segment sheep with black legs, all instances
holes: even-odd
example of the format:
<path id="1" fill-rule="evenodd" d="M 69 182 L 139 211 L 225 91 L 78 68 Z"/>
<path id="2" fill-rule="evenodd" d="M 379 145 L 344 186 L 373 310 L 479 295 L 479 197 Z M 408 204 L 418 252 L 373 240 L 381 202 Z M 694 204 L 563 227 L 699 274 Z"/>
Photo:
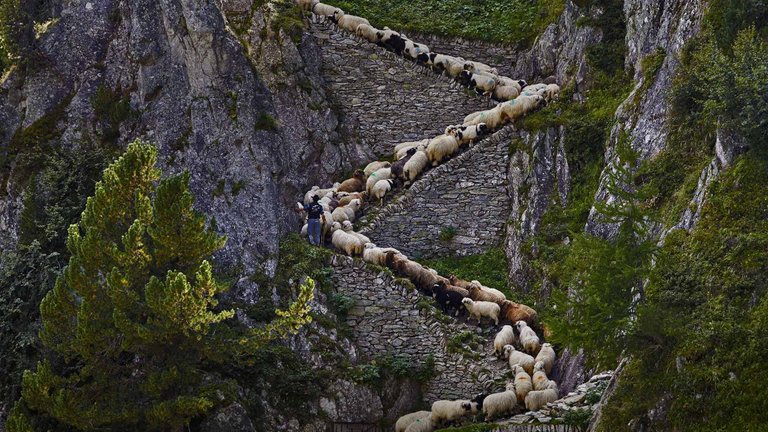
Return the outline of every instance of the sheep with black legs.
<path id="1" fill-rule="evenodd" d="M 391 166 L 391 162 L 387 161 L 376 161 L 369 163 L 363 170 L 366 177 L 371 175 L 371 174 L 379 169 L 384 168 L 390 167 Z"/>
<path id="2" fill-rule="evenodd" d="M 343 207 L 338 207 L 331 213 L 333 221 L 340 223 L 346 221 L 354 222 L 356 215 L 359 210 L 361 206 L 361 201 L 357 199 L 354 199 L 347 205 Z"/>
<path id="3" fill-rule="evenodd" d="M 459 145 L 463 145 L 469 143 L 471 143 L 487 134 L 491 131 L 485 123 L 480 123 L 480 124 L 468 126 L 461 125 L 456 127 L 461 133 L 459 141 Z"/>
<path id="4" fill-rule="evenodd" d="M 525 398 L 525 407 L 530 411 L 538 411 L 549 403 L 554 402 L 558 399 L 558 391 L 557 384 L 553 381 L 549 381 L 546 389 L 529 392 Z"/>
<path id="5" fill-rule="evenodd" d="M 370 22 L 364 18 L 352 15 L 345 14 L 337 18 L 336 22 L 339 27 L 351 33 L 356 34 L 357 29 L 361 24 L 365 24 L 370 26 Z"/>
<path id="6" fill-rule="evenodd" d="M 532 382 L 534 390 L 544 390 L 547 386 L 550 381 L 545 370 L 545 366 L 543 362 L 540 361 L 535 363 L 534 368 L 534 372 L 532 376 Z"/>
<path id="7" fill-rule="evenodd" d="M 395 425 L 395 432 L 405 432 L 409 425 L 420 419 L 427 417 L 432 413 L 429 411 L 418 411 L 400 417 L 397 421 Z"/>
<path id="8" fill-rule="evenodd" d="M 384 30 L 379 31 L 378 35 L 379 43 L 386 48 L 389 49 L 399 55 L 402 55 L 405 49 L 406 39 L 400 34 L 385 27 Z"/>
<path id="9" fill-rule="evenodd" d="M 399 159 L 391 165 L 391 174 L 393 178 L 403 178 L 404 167 L 413 155 L 417 152 L 417 148 L 412 148 L 407 151 L 405 156 Z"/>
<path id="10" fill-rule="evenodd" d="M 543 343 L 540 350 L 535 359 L 536 362 L 542 362 L 544 365 L 546 373 L 548 376 L 552 370 L 556 360 L 556 354 L 550 343 Z"/>
<path id="11" fill-rule="evenodd" d="M 532 384 L 530 375 L 524 370 L 522 366 L 517 365 L 512 369 L 515 375 L 514 384 L 518 402 L 524 402 L 527 394 L 532 391 Z"/>
<path id="12" fill-rule="evenodd" d="M 478 404 L 468 400 L 456 400 L 454 401 L 440 400 L 433 403 L 431 407 L 432 416 L 432 420 L 436 426 L 445 425 L 466 416 L 477 414 L 478 410 Z"/>
<path id="13" fill-rule="evenodd" d="M 519 321 L 514 324 L 518 331 L 520 343 L 527 352 L 533 355 L 537 354 L 540 348 L 540 341 L 534 330 L 529 327 L 525 321 Z"/>
<path id="14" fill-rule="evenodd" d="M 519 87 L 513 86 L 498 86 L 494 88 L 491 96 L 494 100 L 503 102 L 508 101 L 514 99 L 519 96 L 520 92 Z"/>
<path id="15" fill-rule="evenodd" d="M 475 89 L 478 94 L 487 95 L 491 95 L 498 84 L 496 77 L 488 74 L 478 73 L 473 73 L 465 70 L 462 75 L 462 80 L 466 81 L 471 88 Z"/>
<path id="16" fill-rule="evenodd" d="M 369 176 L 366 183 L 366 191 L 370 197 L 371 193 L 372 195 L 372 190 L 374 186 L 378 181 L 390 179 L 391 177 L 391 168 L 382 168 L 376 171 Z"/>
<path id="17" fill-rule="evenodd" d="M 505 346 L 514 344 L 516 339 L 513 327 L 509 325 L 504 325 L 500 331 L 496 335 L 494 339 L 494 351 L 495 355 L 499 357 L 504 355 L 504 350 Z"/>
<path id="18" fill-rule="evenodd" d="M 339 222 L 335 222 L 332 227 L 332 244 L 338 249 L 350 256 L 362 255 L 364 246 L 360 239 L 350 233 L 344 231 Z"/>
<path id="19" fill-rule="evenodd" d="M 440 308 L 447 314 L 453 313 L 456 316 L 460 315 L 463 310 L 465 310 L 462 304 L 462 300 L 467 296 L 467 292 L 462 288 L 453 286 L 448 284 L 443 281 L 440 281 L 432 287 L 432 296 Z"/>
<path id="20" fill-rule="evenodd" d="M 429 163 L 429 159 L 424 147 L 419 147 L 412 157 L 408 161 L 403 168 L 403 177 L 408 182 L 413 182 L 418 175 L 426 168 Z"/>
<path id="21" fill-rule="evenodd" d="M 519 351 L 512 345 L 506 345 L 503 350 L 504 357 L 508 359 L 508 362 L 511 369 L 514 369 L 515 366 L 521 366 L 524 370 L 530 374 L 533 374 L 533 369 L 535 362 L 533 357 L 523 352 Z"/>
<path id="22" fill-rule="evenodd" d="M 470 315 L 470 318 L 476 318 L 479 326 L 483 317 L 486 317 L 494 320 L 495 325 L 499 325 L 499 316 L 500 310 L 499 306 L 495 303 L 483 301 L 475 301 L 470 298 L 463 298 L 462 303 L 468 311 Z"/>
<path id="23" fill-rule="evenodd" d="M 453 135 L 441 135 L 431 140 L 428 145 L 426 151 L 428 157 L 433 166 L 439 165 L 442 161 L 455 153 L 459 148 L 458 139 Z"/>
<path id="24" fill-rule="evenodd" d="M 388 192 L 392 190 L 394 182 L 392 179 L 388 179 L 384 180 L 381 180 L 376 183 L 373 188 L 371 194 L 371 198 L 380 200 L 380 205 L 383 205 L 383 199 Z"/>
<path id="25" fill-rule="evenodd" d="M 505 391 L 488 395 L 485 399 L 483 405 L 482 410 L 485 415 L 485 421 L 488 422 L 494 418 L 509 414 L 516 408 L 518 400 L 514 383 L 508 383 Z"/>
<path id="26" fill-rule="evenodd" d="M 365 189 L 365 185 L 366 177 L 363 171 L 358 169 L 353 173 L 353 177 L 349 179 L 343 181 L 340 185 L 337 190 L 340 192 L 346 192 L 350 193 L 363 191 Z"/>

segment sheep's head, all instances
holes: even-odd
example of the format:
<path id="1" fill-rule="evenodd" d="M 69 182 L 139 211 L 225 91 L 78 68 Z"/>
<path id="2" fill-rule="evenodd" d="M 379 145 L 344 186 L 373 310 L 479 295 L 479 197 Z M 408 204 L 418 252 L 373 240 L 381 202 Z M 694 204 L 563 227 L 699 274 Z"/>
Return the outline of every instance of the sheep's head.
<path id="1" fill-rule="evenodd" d="M 517 321 L 515 324 L 515 328 L 519 331 L 524 328 L 527 327 L 527 323 L 526 322 L 521 320 L 522 321 Z"/>
<path id="2" fill-rule="evenodd" d="M 490 128 L 488 127 L 486 123 L 478 123 L 480 124 L 476 125 L 476 130 L 478 135 L 482 135 L 486 134 L 490 132 Z"/>
<path id="3" fill-rule="evenodd" d="M 365 174 L 363 170 L 359 169 L 356 169 L 353 175 L 354 178 L 359 179 L 365 179 Z"/>
<path id="4" fill-rule="evenodd" d="M 540 372 L 544 370 L 544 363 L 541 361 L 537 362 L 536 362 L 534 366 L 534 372 Z"/>
<path id="5" fill-rule="evenodd" d="M 513 327 L 509 325 L 504 325 L 502 328 L 503 331 L 513 331 Z"/>
<path id="6" fill-rule="evenodd" d="M 510 355 L 516 350 L 514 346 L 512 345 L 505 345 L 503 348 L 503 354 L 505 358 L 509 358 Z"/>
<path id="7" fill-rule="evenodd" d="M 462 304 L 466 306 L 469 306 L 473 304 L 474 303 L 472 299 L 468 298 L 463 298 L 462 300 Z"/>
<path id="8" fill-rule="evenodd" d="M 424 52 L 420 52 L 416 57 L 416 59 L 417 63 L 427 65 L 431 64 L 430 57 L 429 59 L 429 54 Z"/>
<path id="9" fill-rule="evenodd" d="M 552 347 L 551 343 L 548 343 L 546 342 L 542 344 L 542 348 L 550 348 Z"/>
<path id="10" fill-rule="evenodd" d="M 341 229 L 341 224 L 338 222 L 334 222 L 331 227 L 331 231 L 333 232 L 337 231 Z"/>
<path id="11" fill-rule="evenodd" d="M 355 208 L 359 208 L 361 204 L 361 200 L 358 198 L 356 198 L 351 201 L 349 205 Z"/>
<path id="12" fill-rule="evenodd" d="M 554 76 L 548 76 L 548 77 L 544 79 L 543 83 L 546 84 L 556 84 L 557 78 Z"/>
<path id="13" fill-rule="evenodd" d="M 461 404 L 461 408 L 465 411 L 470 412 L 472 409 L 472 403 L 470 402 L 464 402 Z"/>
<path id="14" fill-rule="evenodd" d="M 429 59 L 428 62 L 428 64 L 432 65 L 436 64 L 434 62 L 437 56 L 437 53 L 432 53 L 432 52 L 427 54 Z"/>
<path id="15" fill-rule="evenodd" d="M 471 296 L 472 295 L 480 291 L 480 287 L 476 285 L 472 284 L 470 284 L 467 288 L 467 289 Z"/>
<path id="16" fill-rule="evenodd" d="M 522 366 L 518 364 L 516 364 L 512 369 L 515 374 L 516 375 L 521 373 L 525 373 L 527 374 Z"/>
<path id="17" fill-rule="evenodd" d="M 459 78 L 465 81 L 469 82 L 474 85 L 474 83 L 472 80 L 473 75 L 471 71 L 467 70 L 463 70 L 459 76 Z"/>
<path id="18" fill-rule="evenodd" d="M 345 13 L 340 9 L 337 8 L 330 17 L 331 21 L 335 22 L 333 23 L 338 23 L 338 20 L 342 17 L 343 17 Z"/>
<path id="19" fill-rule="evenodd" d="M 373 249 L 377 247 L 374 243 L 366 243 L 364 247 L 364 249 Z"/>
<path id="20" fill-rule="evenodd" d="M 456 275 L 452 274 L 450 274 L 448 280 L 449 278 L 450 283 L 454 285 L 457 285 L 457 281 L 458 283 L 460 280 Z"/>
<path id="21" fill-rule="evenodd" d="M 417 149 L 416 147 L 409 149 L 406 154 L 409 156 L 413 156 L 416 153 Z"/>
<path id="22" fill-rule="evenodd" d="M 353 226 L 351 222 L 349 221 L 343 221 L 342 225 L 342 229 L 346 232 L 349 232 L 353 230 Z"/>
<path id="23" fill-rule="evenodd" d="M 465 62 L 463 67 L 465 71 L 474 72 L 475 70 L 475 65 L 471 62 Z"/>
<path id="24" fill-rule="evenodd" d="M 525 80 L 519 80 L 518 82 L 519 86 L 520 84 L 521 90 L 526 87 L 527 87 L 528 84 L 527 83 Z"/>

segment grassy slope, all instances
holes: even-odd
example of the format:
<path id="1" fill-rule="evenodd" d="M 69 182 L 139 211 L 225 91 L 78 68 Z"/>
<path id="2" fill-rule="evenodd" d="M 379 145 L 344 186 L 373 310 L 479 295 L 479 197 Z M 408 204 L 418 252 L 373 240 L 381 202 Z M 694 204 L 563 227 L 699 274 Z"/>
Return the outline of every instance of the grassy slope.
<path id="1" fill-rule="evenodd" d="M 331 0 L 326 2 L 342 8 L 345 12 L 367 18 L 375 26 L 379 28 L 386 26 L 401 31 L 415 31 L 425 33 L 524 45 L 530 43 L 549 24 L 555 21 L 564 8 L 564 0 L 491 0 L 480 2 L 472 0 L 415 0 L 406 2 L 401 0 Z"/>

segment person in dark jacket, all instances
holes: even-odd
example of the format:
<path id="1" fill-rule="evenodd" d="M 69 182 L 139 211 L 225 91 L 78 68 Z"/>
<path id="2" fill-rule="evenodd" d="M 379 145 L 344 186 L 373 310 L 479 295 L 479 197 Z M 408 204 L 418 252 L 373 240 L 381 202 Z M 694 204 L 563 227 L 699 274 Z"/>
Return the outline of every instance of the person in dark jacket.
<path id="1" fill-rule="evenodd" d="M 319 203 L 320 197 L 315 194 L 312 198 L 313 202 L 303 206 L 303 209 L 307 214 L 308 233 L 309 241 L 312 245 L 320 245 L 321 237 L 321 220 L 325 219 L 324 210 L 321 204 Z"/>

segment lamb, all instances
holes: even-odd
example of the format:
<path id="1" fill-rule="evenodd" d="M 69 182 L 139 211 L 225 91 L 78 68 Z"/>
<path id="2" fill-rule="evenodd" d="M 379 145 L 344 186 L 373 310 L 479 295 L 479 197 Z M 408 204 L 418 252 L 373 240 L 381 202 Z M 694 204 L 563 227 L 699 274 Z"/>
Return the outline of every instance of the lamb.
<path id="1" fill-rule="evenodd" d="M 373 186 L 380 180 L 385 180 L 391 178 L 391 168 L 381 168 L 370 175 L 366 183 L 366 191 L 370 197 L 372 193 Z"/>
<path id="2" fill-rule="evenodd" d="M 341 222 L 341 225 L 343 230 L 359 239 L 362 243 L 364 245 L 371 243 L 370 239 L 366 236 L 362 234 L 355 232 L 353 228 L 352 222 L 348 221 Z"/>
<path id="3" fill-rule="evenodd" d="M 526 351 L 531 354 L 537 354 L 540 348 L 540 342 L 539 338 L 533 330 L 529 327 L 525 321 L 519 321 L 514 324 L 519 334 L 519 340 L 521 344 Z"/>
<path id="4" fill-rule="evenodd" d="M 367 192 L 360 192 L 358 193 L 353 193 L 347 194 L 339 199 L 338 206 L 336 207 L 342 206 L 346 206 L 352 201 L 356 199 L 360 201 L 362 206 L 367 195 Z"/>
<path id="5" fill-rule="evenodd" d="M 313 10 L 314 6 L 318 4 L 320 0 L 297 0 L 297 4 L 302 10 L 310 12 Z"/>
<path id="6" fill-rule="evenodd" d="M 508 359 L 509 365 L 511 369 L 518 365 L 522 367 L 527 372 L 532 375 L 535 362 L 533 357 L 523 352 L 516 350 L 513 345 L 505 345 L 503 352 L 504 357 Z"/>
<path id="7" fill-rule="evenodd" d="M 429 411 L 418 411 L 413 413 L 407 414 L 403 416 L 398 419 L 395 425 L 395 432 L 405 432 L 409 425 L 413 423 L 417 420 L 424 418 L 430 415 L 432 413 Z"/>
<path id="8" fill-rule="evenodd" d="M 552 381 L 550 381 L 547 388 L 543 390 L 532 391 L 527 394 L 525 398 L 525 407 L 530 411 L 538 411 L 549 403 L 554 402 L 558 399 L 558 393 L 557 384 Z"/>
<path id="9" fill-rule="evenodd" d="M 540 361 L 535 363 L 534 368 L 534 372 L 532 377 L 533 389 L 536 390 L 544 390 L 550 381 L 545 370 L 545 367 L 543 362 Z"/>
<path id="10" fill-rule="evenodd" d="M 355 236 L 350 233 L 346 232 L 341 228 L 341 223 L 335 222 L 332 228 L 333 233 L 332 236 L 332 243 L 337 249 L 341 250 L 346 254 L 350 256 L 361 255 L 364 247 L 363 243 Z"/>
<path id="11" fill-rule="evenodd" d="M 433 166 L 436 166 L 446 158 L 455 153 L 459 148 L 457 137 L 450 135 L 440 135 L 430 141 L 426 151 L 429 160 Z"/>
<path id="12" fill-rule="evenodd" d="M 373 199 L 380 199 L 380 205 L 383 205 L 383 199 L 386 194 L 393 188 L 393 183 L 394 183 L 392 179 L 387 179 L 385 180 L 381 180 L 376 183 L 373 188 L 371 194 Z"/>
<path id="13" fill-rule="evenodd" d="M 417 148 L 412 148 L 407 151 L 405 156 L 392 164 L 391 169 L 392 177 L 397 178 L 403 178 L 404 167 L 413 155 L 417 152 Z"/>
<path id="14" fill-rule="evenodd" d="M 552 370 L 556 360 L 556 354 L 550 343 L 543 343 L 541 348 L 535 359 L 536 362 L 542 362 L 544 365 L 546 373 L 548 376 Z"/>
<path id="15" fill-rule="evenodd" d="M 500 297 L 493 293 L 483 290 L 478 284 L 470 283 L 468 290 L 470 298 L 477 301 L 492 302 L 497 304 L 505 300 L 503 296 Z"/>
<path id="16" fill-rule="evenodd" d="M 460 126 L 461 133 L 461 137 L 459 141 L 460 145 L 473 142 L 477 139 L 491 131 L 485 123 L 479 123 L 479 124 L 468 126 Z"/>
<path id="17" fill-rule="evenodd" d="M 464 308 L 463 309 L 462 302 L 467 295 L 467 291 L 462 288 L 450 285 L 441 280 L 432 287 L 432 296 L 443 311 L 447 313 L 453 312 L 455 316 L 458 316 Z"/>
<path id="18" fill-rule="evenodd" d="M 336 17 L 337 18 L 344 15 L 344 12 L 340 9 L 336 7 L 321 3 L 317 2 L 312 8 L 312 12 L 316 15 L 331 18 Z"/>
<path id="19" fill-rule="evenodd" d="M 461 301 L 469 312 L 471 318 L 476 318 L 479 326 L 482 317 L 487 317 L 494 320 L 495 325 L 498 325 L 499 321 L 499 316 L 500 310 L 499 306 L 495 303 L 483 301 L 474 301 L 470 298 L 465 298 Z"/>
<path id="20" fill-rule="evenodd" d="M 556 84 L 548 84 L 545 89 L 544 92 L 543 96 L 546 101 L 549 102 L 558 98 L 559 96 L 560 91 L 560 87 Z"/>
<path id="21" fill-rule="evenodd" d="M 474 73 L 479 72 L 489 74 L 498 75 L 498 70 L 486 64 L 478 62 L 472 61 L 466 61 L 464 64 L 464 69 L 470 72 Z"/>
<path id="22" fill-rule="evenodd" d="M 425 169 L 429 162 L 428 156 L 424 148 L 418 148 L 416 152 L 408 161 L 403 168 L 403 176 L 406 181 L 410 182 L 414 181 L 417 176 Z"/>
<path id="23" fill-rule="evenodd" d="M 375 161 L 370 163 L 365 167 L 363 171 L 366 177 L 370 176 L 372 173 L 382 168 L 387 168 L 391 166 L 391 163 L 387 161 Z"/>
<path id="24" fill-rule="evenodd" d="M 364 190 L 366 177 L 363 171 L 358 169 L 354 171 L 353 177 L 342 182 L 338 189 L 339 192 L 360 192 Z"/>
<path id="25" fill-rule="evenodd" d="M 524 402 L 527 394 L 532 391 L 532 385 L 530 375 L 524 370 L 522 366 L 517 365 L 512 369 L 515 374 L 514 384 L 518 402 Z"/>
<path id="26" fill-rule="evenodd" d="M 509 414 L 515 409 L 518 401 L 514 383 L 508 383 L 504 392 L 494 393 L 487 396 L 484 401 L 482 410 L 485 415 L 485 421 L 487 422 L 497 416 Z"/>
<path id="27" fill-rule="evenodd" d="M 440 400 L 433 403 L 431 407 L 432 416 L 432 420 L 435 425 L 440 425 L 457 420 L 465 416 L 472 414 L 476 414 L 478 410 L 478 404 L 467 400 L 456 400 L 454 401 Z"/>
<path id="28" fill-rule="evenodd" d="M 371 24 L 362 23 L 355 29 L 355 34 L 371 43 L 378 43 L 378 30 L 370 25 Z"/>
<path id="29" fill-rule="evenodd" d="M 374 243 L 368 242 L 370 243 L 365 244 L 363 252 L 363 260 L 366 262 L 382 266 L 386 266 L 387 254 L 402 254 L 397 250 L 393 248 L 381 248 L 377 247 Z"/>
<path id="30" fill-rule="evenodd" d="M 433 421 L 431 413 L 425 417 L 419 418 L 409 425 L 405 432 L 433 432 L 435 429 L 435 422 Z"/>
<path id="31" fill-rule="evenodd" d="M 512 100 L 519 96 L 520 92 L 519 87 L 511 86 L 498 86 L 494 88 L 492 94 L 492 98 L 497 101 L 503 101 L 501 102 Z"/>
<path id="32" fill-rule="evenodd" d="M 356 33 L 357 28 L 362 24 L 370 26 L 370 22 L 364 18 L 352 15 L 345 15 L 347 14 L 337 17 L 336 24 L 341 28 L 351 33 Z"/>
<path id="33" fill-rule="evenodd" d="M 497 79 L 492 75 L 480 73 L 473 73 L 465 70 L 463 78 L 467 80 L 470 86 L 476 90 L 478 94 L 488 95 L 491 94 L 498 84 Z"/>
<path id="34" fill-rule="evenodd" d="M 514 344 L 515 340 L 515 335 L 513 327 L 509 325 L 504 325 L 500 331 L 496 334 L 494 341 L 494 353 L 498 356 L 504 355 L 504 348 L 508 345 Z"/>
<path id="35" fill-rule="evenodd" d="M 506 299 L 505 295 L 500 291 L 496 289 L 492 288 L 482 285 L 479 281 L 475 280 L 474 280 L 470 283 L 479 287 L 484 291 L 491 294 L 497 296 L 495 297 Z"/>
<path id="36" fill-rule="evenodd" d="M 349 204 L 343 207 L 337 207 L 332 213 L 332 217 L 333 221 L 341 223 L 341 222 L 348 221 L 352 222 L 355 220 L 357 211 L 359 210 L 361 205 L 361 201 L 357 199 L 353 199 Z"/>
<path id="37" fill-rule="evenodd" d="M 511 301 L 506 300 L 499 303 L 501 308 L 502 318 L 506 321 L 513 323 L 520 321 L 524 321 L 527 323 L 534 323 L 538 321 L 537 312 L 533 309 L 523 304 L 516 303 Z"/>

